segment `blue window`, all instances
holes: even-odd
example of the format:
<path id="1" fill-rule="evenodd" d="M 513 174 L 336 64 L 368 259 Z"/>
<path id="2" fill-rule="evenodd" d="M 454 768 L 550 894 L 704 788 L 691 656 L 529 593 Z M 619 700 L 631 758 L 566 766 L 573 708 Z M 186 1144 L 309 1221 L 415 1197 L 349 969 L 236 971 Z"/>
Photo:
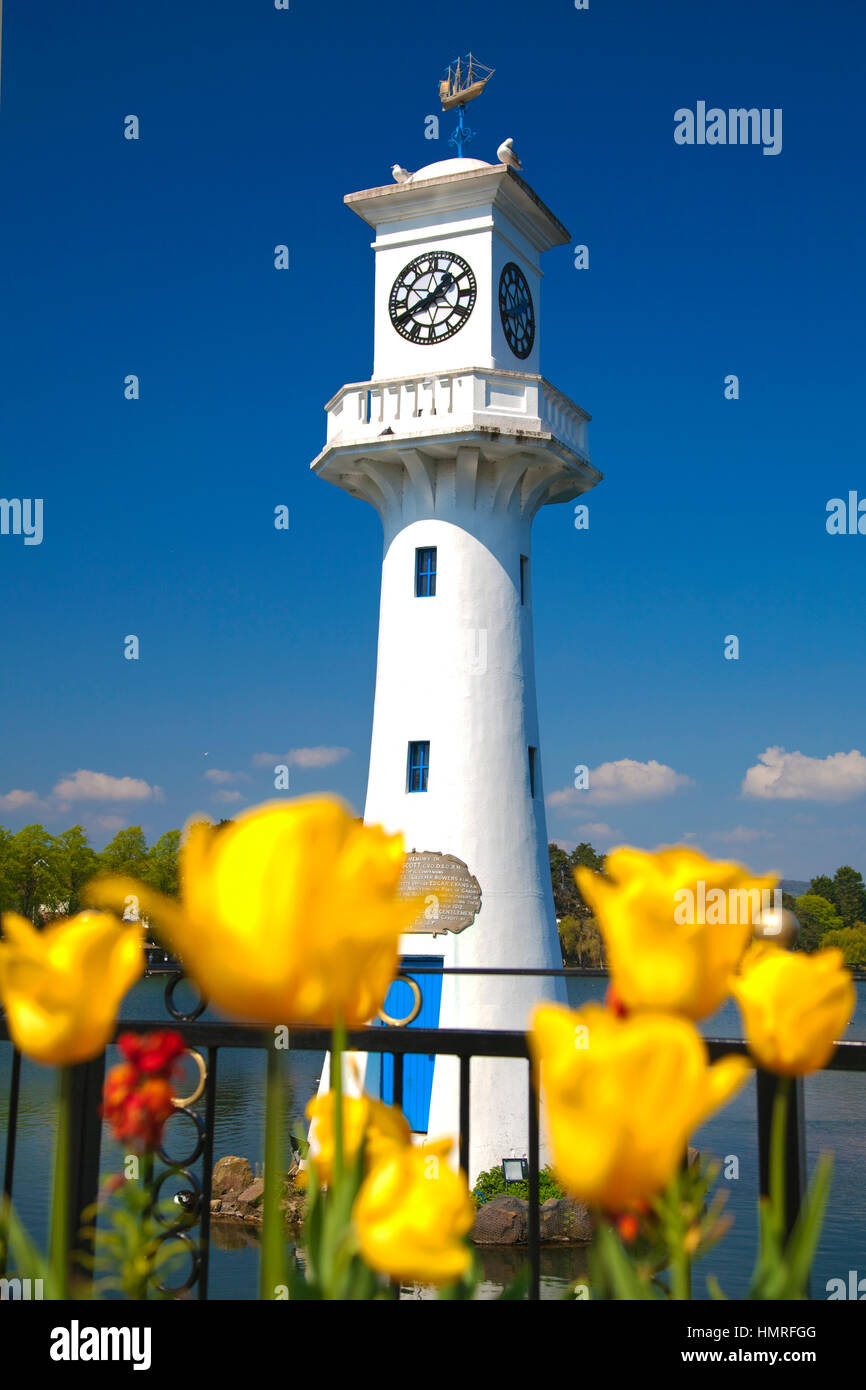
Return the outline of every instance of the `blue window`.
<path id="1" fill-rule="evenodd" d="M 531 746 L 528 749 L 529 771 L 530 793 L 531 797 L 535 798 L 536 771 L 537 749 Z"/>
<path id="2" fill-rule="evenodd" d="M 409 743 L 407 788 L 407 792 L 426 792 L 428 788 L 429 760 L 430 745 L 429 741 L 417 741 Z"/>
<path id="3" fill-rule="evenodd" d="M 416 548 L 415 596 L 420 597 L 436 596 L 436 577 L 437 547 L 432 547 Z"/>

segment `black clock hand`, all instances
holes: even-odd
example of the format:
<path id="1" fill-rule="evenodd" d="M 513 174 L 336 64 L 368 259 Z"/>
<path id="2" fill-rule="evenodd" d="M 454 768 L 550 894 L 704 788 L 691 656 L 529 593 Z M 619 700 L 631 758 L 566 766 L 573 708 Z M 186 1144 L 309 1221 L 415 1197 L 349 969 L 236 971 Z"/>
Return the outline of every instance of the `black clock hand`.
<path id="1" fill-rule="evenodd" d="M 407 319 L 414 317 L 417 313 L 422 311 L 440 297 L 442 293 L 451 287 L 454 282 L 454 277 L 447 272 L 434 291 L 430 293 L 422 300 L 418 302 L 396 319 L 396 323 L 401 324 L 405 323 Z"/>
<path id="2" fill-rule="evenodd" d="M 395 319 L 396 324 L 401 325 L 421 311 L 428 307 L 456 282 L 450 272 L 446 272 L 436 289 Z"/>
<path id="3" fill-rule="evenodd" d="M 513 308 L 504 310 L 505 317 L 514 317 L 524 312 L 528 307 L 528 301 L 524 300 Z"/>

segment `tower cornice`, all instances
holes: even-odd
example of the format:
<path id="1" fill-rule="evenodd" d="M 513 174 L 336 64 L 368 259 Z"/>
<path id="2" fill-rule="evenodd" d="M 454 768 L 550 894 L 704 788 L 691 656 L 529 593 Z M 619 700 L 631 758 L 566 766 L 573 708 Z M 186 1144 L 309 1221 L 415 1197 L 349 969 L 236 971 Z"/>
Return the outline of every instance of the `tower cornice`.
<path id="1" fill-rule="evenodd" d="M 364 444 L 339 444 L 326 448 L 311 465 L 318 475 L 374 506 L 389 531 L 425 517 L 453 520 L 474 511 L 507 514 L 522 522 L 531 522 L 542 505 L 569 501 L 595 486 L 603 476 L 549 434 L 521 435 L 481 428 L 418 437 L 414 440 L 380 439 Z"/>
<path id="2" fill-rule="evenodd" d="M 382 186 L 346 195 L 343 202 L 379 233 L 383 227 L 395 233 L 400 223 L 407 222 L 417 227 L 419 218 L 441 220 L 443 215 L 465 211 L 474 207 L 491 207 L 504 213 L 523 233 L 539 253 L 570 242 L 570 233 L 530 186 L 509 166 L 489 165 L 401 183 Z"/>

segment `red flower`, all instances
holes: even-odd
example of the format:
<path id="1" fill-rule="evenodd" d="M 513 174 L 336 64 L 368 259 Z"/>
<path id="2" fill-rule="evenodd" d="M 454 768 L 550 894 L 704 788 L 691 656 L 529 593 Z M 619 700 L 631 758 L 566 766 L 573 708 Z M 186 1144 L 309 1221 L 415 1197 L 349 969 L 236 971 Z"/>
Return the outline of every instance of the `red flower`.
<path id="1" fill-rule="evenodd" d="M 625 1244 L 629 1244 L 633 1243 L 637 1236 L 639 1229 L 639 1224 L 637 1218 L 632 1214 L 623 1214 L 618 1220 L 617 1225 L 620 1236 Z"/>
<path id="2" fill-rule="evenodd" d="M 185 1044 L 183 1038 L 176 1032 L 166 1030 L 151 1033 L 143 1036 L 130 1033 L 121 1035 L 118 1039 L 117 1046 L 122 1055 L 142 1073 L 151 1074 L 168 1074 L 168 1067 L 185 1052 Z"/>
<path id="3" fill-rule="evenodd" d="M 111 1127 L 113 1136 L 121 1142 L 130 1144 L 136 1152 L 154 1151 L 160 1146 L 163 1126 L 173 1111 L 173 1089 L 171 1081 L 178 1059 L 185 1049 L 183 1038 L 175 1032 L 161 1031 L 146 1035 L 124 1034 L 118 1040 L 118 1048 L 127 1060 L 110 1069 L 104 1085 L 102 1113 Z"/>

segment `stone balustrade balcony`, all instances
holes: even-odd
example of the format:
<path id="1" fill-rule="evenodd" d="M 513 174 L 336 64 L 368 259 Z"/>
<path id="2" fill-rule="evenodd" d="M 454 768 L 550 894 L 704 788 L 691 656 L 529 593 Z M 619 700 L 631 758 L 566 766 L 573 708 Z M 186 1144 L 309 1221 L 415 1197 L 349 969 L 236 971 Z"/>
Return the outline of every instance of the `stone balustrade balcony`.
<path id="1" fill-rule="evenodd" d="M 448 433 L 483 430 L 521 437 L 550 437 L 588 464 L 587 425 L 591 417 L 541 376 L 500 369 L 470 368 L 458 371 L 347 384 L 327 404 L 327 448 L 369 443 L 385 434 L 405 439 L 430 435 L 433 430 Z"/>

